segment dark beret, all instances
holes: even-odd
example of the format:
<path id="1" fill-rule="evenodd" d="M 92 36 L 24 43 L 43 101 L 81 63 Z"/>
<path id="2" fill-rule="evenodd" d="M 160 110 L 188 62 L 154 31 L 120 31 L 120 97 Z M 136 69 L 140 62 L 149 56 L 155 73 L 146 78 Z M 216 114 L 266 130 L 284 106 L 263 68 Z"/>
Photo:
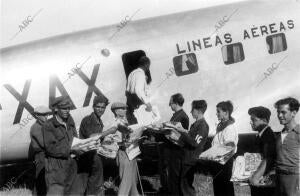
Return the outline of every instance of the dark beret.
<path id="1" fill-rule="evenodd" d="M 69 98 L 70 97 L 64 96 L 60 96 L 62 97 L 57 97 L 54 101 L 51 106 L 53 108 L 65 109 L 69 108 L 69 110 L 72 106 L 71 102 Z"/>
<path id="2" fill-rule="evenodd" d="M 93 102 L 93 106 L 97 105 L 99 103 L 105 103 L 107 106 L 109 104 L 109 100 L 103 95 L 97 95 L 99 96 L 95 96 Z"/>
<path id="3" fill-rule="evenodd" d="M 269 109 L 262 106 L 257 106 L 259 107 L 253 107 L 248 110 L 248 114 L 251 115 L 257 116 L 256 117 L 261 119 L 265 119 L 269 122 L 271 114 L 271 111 Z"/>

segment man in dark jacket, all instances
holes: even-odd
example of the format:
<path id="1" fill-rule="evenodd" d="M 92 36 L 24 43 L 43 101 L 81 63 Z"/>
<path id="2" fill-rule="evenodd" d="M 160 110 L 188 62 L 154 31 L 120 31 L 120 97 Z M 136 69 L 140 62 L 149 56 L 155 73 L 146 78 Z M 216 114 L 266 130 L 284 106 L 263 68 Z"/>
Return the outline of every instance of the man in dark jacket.
<path id="1" fill-rule="evenodd" d="M 162 155 L 160 164 L 161 168 L 161 180 L 164 189 L 161 191 L 169 193 L 173 190 L 178 190 L 180 182 L 180 174 L 182 165 L 183 157 L 183 149 L 179 146 L 173 143 L 166 139 L 164 139 L 164 143 L 160 147 L 160 151 Z M 178 93 L 171 96 L 169 103 L 170 108 L 174 112 L 170 120 L 172 122 L 176 123 L 180 122 L 184 129 L 188 130 L 189 126 L 189 118 L 185 112 L 182 108 L 184 103 L 184 99 L 182 94 Z"/>
<path id="2" fill-rule="evenodd" d="M 191 112 L 193 117 L 196 121 L 192 124 L 189 131 L 188 131 L 178 126 L 177 130 L 180 134 L 178 141 L 179 144 L 182 144 L 184 152 L 181 175 L 181 182 L 179 187 L 181 190 L 181 195 L 196 195 L 196 192 L 193 186 L 195 168 L 199 155 L 203 152 L 205 144 L 207 140 L 209 131 L 209 126 L 204 118 L 204 114 L 207 108 L 206 100 L 194 100 L 192 103 L 192 110 Z M 177 191 L 173 194 L 178 194 Z"/>
<path id="3" fill-rule="evenodd" d="M 87 152 L 80 156 L 79 163 L 80 161 L 80 167 L 84 174 L 81 175 L 83 182 L 86 186 L 85 190 L 85 194 L 90 195 L 104 195 L 104 191 L 100 188 L 103 184 L 103 166 L 101 158 L 96 151 Z M 101 134 L 104 126 L 101 117 L 104 113 L 109 102 L 105 96 L 96 96 L 93 101 L 93 112 L 89 115 L 83 118 L 81 122 L 79 133 L 81 139 L 85 139 L 98 134 Z"/>
<path id="4" fill-rule="evenodd" d="M 274 167 L 275 160 L 276 156 L 276 151 L 275 136 L 272 129 L 268 125 L 270 119 L 271 113 L 269 109 L 261 106 L 257 107 L 249 108 L 248 113 L 251 117 L 249 118 L 251 119 L 250 123 L 253 130 L 258 132 L 257 142 L 259 147 L 259 150 L 262 156 L 262 161 L 257 169 L 250 178 L 249 181 L 252 186 L 251 189 L 251 195 L 258 195 L 271 194 L 272 189 L 259 187 L 261 185 L 260 180 L 263 176 L 269 173 Z"/>
<path id="5" fill-rule="evenodd" d="M 45 177 L 47 188 L 47 195 L 63 195 L 68 187 L 72 182 L 74 178 L 73 174 L 76 174 L 76 170 L 74 166 L 74 161 L 71 157 L 71 148 L 73 137 L 76 137 L 77 135 L 73 119 L 70 115 L 70 111 L 71 105 L 69 99 L 66 97 L 59 97 L 54 102 L 52 106 L 54 113 L 53 117 L 44 124 L 42 128 L 44 142 L 45 154 Z"/>
<path id="6" fill-rule="evenodd" d="M 34 113 L 37 120 L 36 121 L 31 127 L 30 130 L 30 136 L 31 140 L 30 145 L 29 156 L 30 158 L 34 158 L 35 170 L 35 179 L 34 186 L 33 195 L 46 195 L 46 191 L 45 172 L 45 154 L 43 137 L 42 130 L 42 125 L 47 121 L 47 117 L 51 114 L 51 110 L 48 108 L 44 106 L 39 106 L 35 108 L 34 109 Z"/>

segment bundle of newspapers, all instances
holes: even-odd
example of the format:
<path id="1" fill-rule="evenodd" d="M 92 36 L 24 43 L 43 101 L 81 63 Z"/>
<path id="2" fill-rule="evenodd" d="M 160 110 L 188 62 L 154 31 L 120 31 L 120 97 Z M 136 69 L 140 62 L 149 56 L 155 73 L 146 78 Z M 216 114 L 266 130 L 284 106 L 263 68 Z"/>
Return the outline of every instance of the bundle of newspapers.
<path id="1" fill-rule="evenodd" d="M 262 160 L 261 155 L 258 153 L 246 153 L 242 156 L 238 156 L 235 160 L 233 166 L 231 181 L 238 182 L 246 182 L 257 169 L 260 164 Z"/>
<path id="2" fill-rule="evenodd" d="M 213 146 L 207 150 L 200 154 L 199 159 L 203 160 L 207 160 L 217 162 L 224 165 L 235 153 L 235 148 L 230 146 L 220 145 L 215 145 Z"/>
<path id="3" fill-rule="evenodd" d="M 142 104 L 134 113 L 137 119 L 138 123 L 133 125 L 128 126 L 128 128 L 132 132 L 130 132 L 128 141 L 126 143 L 127 146 L 125 151 L 127 155 L 129 160 L 133 160 L 136 157 L 141 153 L 141 151 L 139 147 L 139 141 L 144 138 L 142 136 L 143 132 L 148 126 L 153 124 L 160 120 L 160 114 L 158 109 L 157 106 L 153 106 L 151 112 L 148 112 L 145 110 L 146 106 Z M 121 142 L 122 137 L 120 132 L 116 132 L 118 133 L 107 135 L 98 147 L 97 152 L 97 153 L 108 158 L 116 158 L 119 147 L 118 143 Z"/>
<path id="4" fill-rule="evenodd" d="M 119 150 L 118 142 L 121 142 L 121 135 L 116 134 L 112 134 L 107 136 L 106 136 L 102 142 L 101 141 L 101 145 L 98 145 L 97 153 L 105 157 L 114 159 L 115 157 L 116 159 L 118 148 Z"/>

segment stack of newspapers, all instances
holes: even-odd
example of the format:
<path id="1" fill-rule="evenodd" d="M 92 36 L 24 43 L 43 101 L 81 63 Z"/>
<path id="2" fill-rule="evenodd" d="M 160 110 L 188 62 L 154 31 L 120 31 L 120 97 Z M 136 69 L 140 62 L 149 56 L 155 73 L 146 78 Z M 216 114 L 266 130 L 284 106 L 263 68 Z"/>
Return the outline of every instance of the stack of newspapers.
<path id="1" fill-rule="evenodd" d="M 257 169 L 262 160 L 261 155 L 258 153 L 246 153 L 242 156 L 238 156 L 235 160 L 233 166 L 231 181 L 238 182 L 246 182 Z"/>
<path id="2" fill-rule="evenodd" d="M 230 146 L 220 145 L 215 145 L 213 146 L 207 150 L 200 154 L 199 159 L 204 160 L 214 161 L 224 165 L 234 154 L 235 148 Z"/>

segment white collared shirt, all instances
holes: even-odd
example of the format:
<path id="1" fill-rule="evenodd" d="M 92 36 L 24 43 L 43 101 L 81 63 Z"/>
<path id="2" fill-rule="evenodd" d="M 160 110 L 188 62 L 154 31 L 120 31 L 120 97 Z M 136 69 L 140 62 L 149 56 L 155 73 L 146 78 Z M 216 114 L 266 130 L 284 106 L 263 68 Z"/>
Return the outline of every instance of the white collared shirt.
<path id="1" fill-rule="evenodd" d="M 140 68 L 137 68 L 129 74 L 127 83 L 126 87 L 126 91 L 133 94 L 136 94 L 143 103 L 149 103 L 150 101 L 147 95 L 148 86 L 146 80 L 146 76 L 144 70 Z"/>
<path id="2" fill-rule="evenodd" d="M 283 145 L 283 142 L 286 137 L 290 131 L 294 129 L 293 127 L 292 129 L 289 129 L 289 131 L 284 132 L 282 130 L 281 135 L 281 141 Z M 283 128 L 283 130 L 284 130 L 284 129 Z"/>
<path id="3" fill-rule="evenodd" d="M 235 147 L 237 147 L 238 139 L 238 133 L 234 125 L 235 124 L 230 124 L 223 130 L 217 133 L 214 137 L 212 142 L 212 146 L 217 145 L 224 145 L 229 142 L 233 142 L 235 145 Z M 235 148 L 235 153 L 237 149 L 238 148 Z"/>
<path id="4" fill-rule="evenodd" d="M 284 139 L 285 139 L 288 134 L 288 132 L 282 133 L 281 131 L 281 143 L 283 144 Z"/>

